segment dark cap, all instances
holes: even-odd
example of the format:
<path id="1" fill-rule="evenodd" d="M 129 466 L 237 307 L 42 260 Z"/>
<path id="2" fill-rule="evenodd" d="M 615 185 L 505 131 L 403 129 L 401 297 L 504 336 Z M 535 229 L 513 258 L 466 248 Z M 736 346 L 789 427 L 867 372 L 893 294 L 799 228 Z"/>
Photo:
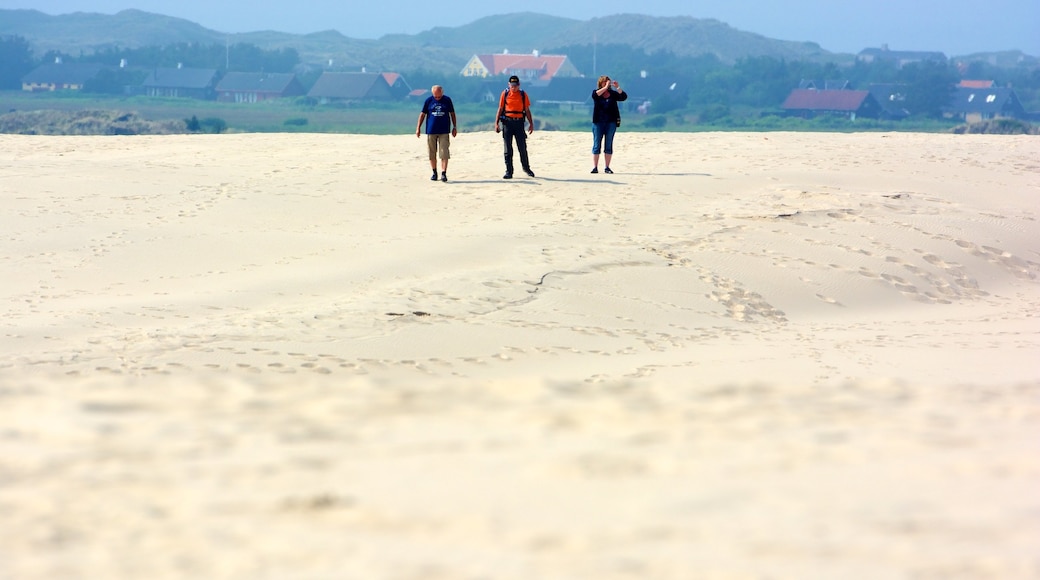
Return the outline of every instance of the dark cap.
<path id="1" fill-rule="evenodd" d="M 511 83 L 519 83 L 520 81 L 518 77 L 519 76 L 514 75 L 510 76 L 508 82 Z"/>

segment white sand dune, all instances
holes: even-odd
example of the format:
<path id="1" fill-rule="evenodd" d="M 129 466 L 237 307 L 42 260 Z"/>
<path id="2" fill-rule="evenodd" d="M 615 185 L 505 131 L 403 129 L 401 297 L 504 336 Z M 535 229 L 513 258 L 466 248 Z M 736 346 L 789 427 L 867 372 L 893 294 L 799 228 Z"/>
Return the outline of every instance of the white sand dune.
<path id="1" fill-rule="evenodd" d="M 589 135 L 536 132 L 529 142 L 536 178 L 503 179 L 499 137 L 471 132 L 453 141 L 448 183 L 429 182 L 424 144 L 413 136 L 263 135 L 128 137 L 0 137 L 0 578 L 363 578 L 367 579 L 1040 578 L 1040 139 L 1035 137 L 802 133 L 618 134 L 613 175 L 590 175 Z"/>

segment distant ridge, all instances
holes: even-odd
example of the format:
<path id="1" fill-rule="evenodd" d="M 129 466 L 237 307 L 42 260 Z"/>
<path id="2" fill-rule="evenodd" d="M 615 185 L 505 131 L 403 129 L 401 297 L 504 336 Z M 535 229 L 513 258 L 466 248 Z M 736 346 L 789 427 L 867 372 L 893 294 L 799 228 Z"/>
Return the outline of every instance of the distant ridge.
<path id="1" fill-rule="evenodd" d="M 815 61 L 852 61 L 852 55 L 827 52 L 814 42 L 799 42 L 773 39 L 734 28 L 718 20 L 687 17 L 656 17 L 637 14 L 620 14 L 583 21 L 527 12 L 485 17 L 460 27 L 437 27 L 414 35 L 392 34 L 373 40 L 351 39 L 334 30 L 302 34 L 265 31 L 226 33 L 208 29 L 188 20 L 137 10 L 124 10 L 112 15 L 80 12 L 53 16 L 34 10 L 0 10 L 0 36 L 15 35 L 27 38 L 37 56 L 52 50 L 74 55 L 116 47 L 134 48 L 181 43 L 249 43 L 268 50 L 295 48 L 306 65 L 328 62 L 367 64 L 391 70 L 423 69 L 455 74 L 474 53 L 525 52 L 577 45 L 622 44 L 650 53 L 664 51 L 689 58 L 711 53 L 727 64 L 750 56 L 767 56 L 780 59 Z"/>

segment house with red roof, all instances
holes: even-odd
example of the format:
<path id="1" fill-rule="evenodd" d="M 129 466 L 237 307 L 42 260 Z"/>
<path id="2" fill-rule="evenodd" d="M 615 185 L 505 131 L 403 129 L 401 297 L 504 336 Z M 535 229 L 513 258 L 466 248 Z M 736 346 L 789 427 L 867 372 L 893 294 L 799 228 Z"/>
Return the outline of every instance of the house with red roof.
<path id="1" fill-rule="evenodd" d="M 869 91 L 855 90 L 842 90 L 794 89 L 781 106 L 788 115 L 809 118 L 821 115 L 842 115 L 854 120 L 858 117 L 877 118 L 882 114 L 882 107 Z"/>
<path id="2" fill-rule="evenodd" d="M 537 50 L 529 54 L 514 54 L 507 52 L 499 54 L 477 54 L 471 58 L 461 72 L 462 76 L 471 77 L 518 76 L 522 82 L 548 82 L 557 77 L 581 77 L 580 73 L 565 55 L 541 55 Z"/>
<path id="3" fill-rule="evenodd" d="M 957 86 L 963 88 L 986 89 L 994 87 L 995 83 L 993 80 L 978 80 L 962 79 Z"/>

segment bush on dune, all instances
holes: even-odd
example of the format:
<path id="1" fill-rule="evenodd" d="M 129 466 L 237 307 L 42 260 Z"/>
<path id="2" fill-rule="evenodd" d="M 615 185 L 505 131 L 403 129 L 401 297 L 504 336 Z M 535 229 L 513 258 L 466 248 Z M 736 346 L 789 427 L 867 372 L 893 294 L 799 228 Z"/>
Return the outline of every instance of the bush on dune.
<path id="1" fill-rule="evenodd" d="M 1035 135 L 1040 134 L 1040 128 L 1034 126 L 1027 122 L 1015 119 L 1002 118 L 961 125 L 951 131 L 956 134 L 986 134 L 1009 135 Z"/>
<path id="2" fill-rule="evenodd" d="M 44 110 L 40 111 L 11 112 L 0 116 L 0 133 L 31 135 L 139 135 L 176 134 L 185 132 L 183 123 L 176 121 L 151 121 L 141 118 L 137 113 L 108 110 L 79 110 L 73 111 Z"/>

